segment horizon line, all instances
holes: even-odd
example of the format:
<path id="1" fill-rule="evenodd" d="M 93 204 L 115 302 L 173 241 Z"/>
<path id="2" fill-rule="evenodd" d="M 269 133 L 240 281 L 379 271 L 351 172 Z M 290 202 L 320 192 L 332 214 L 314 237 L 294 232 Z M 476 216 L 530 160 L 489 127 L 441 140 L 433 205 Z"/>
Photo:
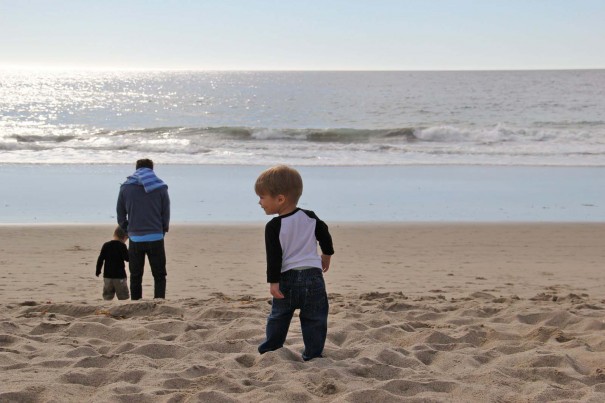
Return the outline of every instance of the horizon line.
<path id="1" fill-rule="evenodd" d="M 418 69 L 326 69 L 293 69 L 287 68 L 281 69 L 265 68 L 267 69 L 253 68 L 244 68 L 238 69 L 226 68 L 222 69 L 200 68 L 167 68 L 145 67 L 141 68 L 133 67 L 110 67 L 106 66 L 102 67 L 86 66 L 67 66 L 51 65 L 47 66 L 31 65 L 0 65 L 0 70 L 43 71 L 71 71 L 94 72 L 495 72 L 518 71 L 574 71 L 581 70 L 585 71 L 598 70 L 605 70 L 605 67 L 563 67 L 557 68 L 553 67 L 543 68 L 532 67 L 524 68 L 446 68 L 440 69 L 436 68 Z"/>

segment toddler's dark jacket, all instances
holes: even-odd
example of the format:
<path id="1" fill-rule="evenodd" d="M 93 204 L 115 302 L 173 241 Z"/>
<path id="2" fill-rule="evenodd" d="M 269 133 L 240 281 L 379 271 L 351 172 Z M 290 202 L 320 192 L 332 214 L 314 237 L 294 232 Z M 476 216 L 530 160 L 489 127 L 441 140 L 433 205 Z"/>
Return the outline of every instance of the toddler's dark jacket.
<path id="1" fill-rule="evenodd" d="M 104 263 L 103 278 L 126 278 L 125 265 L 124 261 L 128 261 L 129 259 L 128 250 L 125 244 L 117 240 L 114 240 L 107 242 L 103 245 L 97 261 L 96 270 L 96 275 L 99 276 Z"/>

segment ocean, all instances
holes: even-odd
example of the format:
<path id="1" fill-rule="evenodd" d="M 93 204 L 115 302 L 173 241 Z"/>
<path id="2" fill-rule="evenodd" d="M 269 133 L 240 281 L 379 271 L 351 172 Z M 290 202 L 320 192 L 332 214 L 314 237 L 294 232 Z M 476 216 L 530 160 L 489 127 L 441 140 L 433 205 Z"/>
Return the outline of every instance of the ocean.
<path id="1" fill-rule="evenodd" d="M 162 164 L 270 165 L 281 162 L 299 166 L 453 165 L 605 166 L 605 70 L 543 71 L 411 72 L 90 72 L 62 71 L 50 72 L 3 70 L 0 74 L 0 163 L 61 164 L 113 164 L 128 163 L 144 155 Z"/>
<path id="2" fill-rule="evenodd" d="M 259 171 L 282 162 L 299 168 L 306 183 L 300 206 L 312 209 L 329 222 L 468 222 L 552 221 L 605 222 L 605 70 L 549 71 L 422 72 L 135 72 L 34 71 L 0 70 L 0 208 L 0 223 L 115 223 L 115 203 L 119 186 L 132 171 L 137 158 L 153 158 L 158 175 L 169 183 L 175 223 L 266 221 L 252 188 Z"/>

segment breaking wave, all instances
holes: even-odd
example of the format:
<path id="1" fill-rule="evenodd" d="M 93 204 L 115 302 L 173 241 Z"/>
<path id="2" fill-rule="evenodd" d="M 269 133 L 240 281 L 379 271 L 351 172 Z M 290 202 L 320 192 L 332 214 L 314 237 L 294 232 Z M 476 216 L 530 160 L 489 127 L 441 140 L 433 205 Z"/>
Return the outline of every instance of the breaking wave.
<path id="1" fill-rule="evenodd" d="M 605 130 L 586 130 L 566 128 L 519 128 L 502 125 L 481 128 L 440 125 L 442 126 L 365 129 L 338 128 L 320 129 L 306 128 L 210 127 L 162 127 L 122 130 L 97 130 L 75 126 L 38 128 L 33 134 L 25 131 L 0 133 L 0 150 L 8 151 L 0 155 L 0 162 L 8 163 L 21 162 L 77 162 L 96 161 L 108 164 L 115 155 L 130 159 L 145 153 L 168 163 L 217 164 L 263 164 L 286 160 L 298 164 L 357 165 L 453 164 L 560 165 L 590 165 L 605 166 Z"/>

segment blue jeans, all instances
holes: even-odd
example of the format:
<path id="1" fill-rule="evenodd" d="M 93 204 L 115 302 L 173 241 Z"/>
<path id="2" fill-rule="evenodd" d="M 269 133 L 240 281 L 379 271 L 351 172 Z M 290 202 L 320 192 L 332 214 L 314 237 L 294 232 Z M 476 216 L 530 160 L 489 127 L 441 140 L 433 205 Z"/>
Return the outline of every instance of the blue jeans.
<path id="1" fill-rule="evenodd" d="M 327 321 L 329 306 L 322 271 L 316 268 L 301 270 L 290 270 L 281 274 L 280 285 L 280 290 L 285 297 L 284 299 L 273 299 L 271 312 L 267 320 L 266 333 L 266 340 L 259 346 L 258 350 L 261 354 L 281 348 L 285 341 L 291 320 L 296 309 L 300 309 L 299 316 L 305 349 L 302 354 L 302 358 L 306 361 L 321 356 L 324 348 L 327 332 Z"/>

